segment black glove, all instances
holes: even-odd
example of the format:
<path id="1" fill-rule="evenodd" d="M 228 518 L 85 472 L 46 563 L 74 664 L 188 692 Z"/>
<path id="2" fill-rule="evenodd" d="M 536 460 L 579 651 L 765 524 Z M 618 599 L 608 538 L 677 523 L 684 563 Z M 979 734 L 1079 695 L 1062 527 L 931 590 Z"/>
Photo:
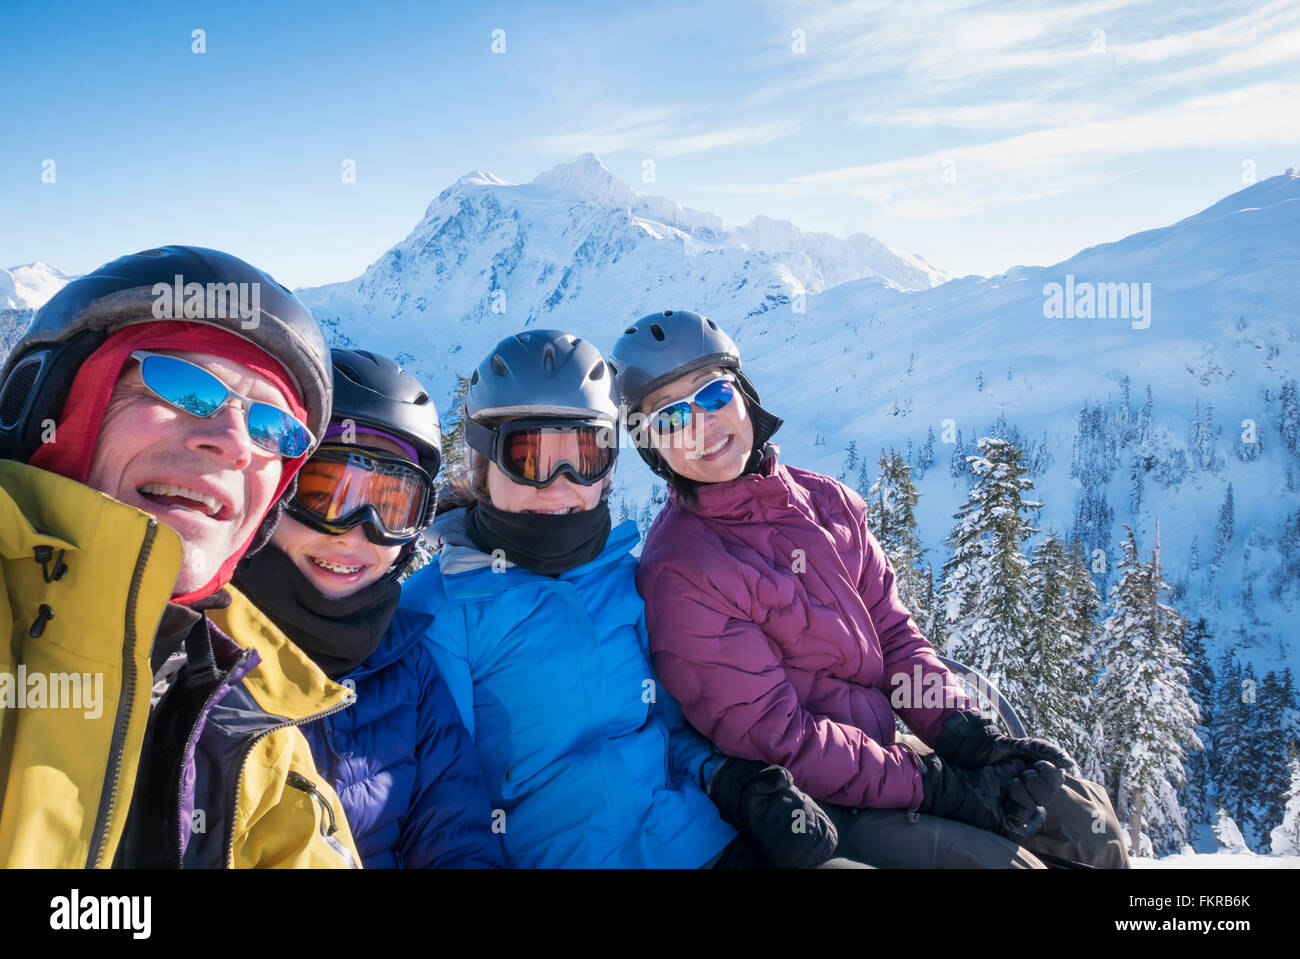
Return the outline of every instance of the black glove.
<path id="1" fill-rule="evenodd" d="M 784 767 L 751 760 L 727 758 L 715 772 L 709 784 L 708 793 L 725 820 L 736 827 L 748 830 L 777 868 L 815 868 L 832 857 L 838 843 L 837 829 L 817 802 L 796 787 L 791 773 Z"/>
<path id="2" fill-rule="evenodd" d="M 993 727 L 992 720 L 974 711 L 962 711 L 948 717 L 933 747 L 935 752 L 960 767 L 975 768 L 999 763 L 1008 760 L 1020 760 L 1029 766 L 1041 760 L 1046 761 L 1061 769 L 1069 770 L 1075 767 L 1074 761 L 1066 752 L 1043 740 L 1029 738 L 1017 739 L 1000 734 Z"/>
<path id="3" fill-rule="evenodd" d="M 977 769 L 964 769 L 950 763 L 933 752 L 920 757 L 923 796 L 917 811 L 970 824 L 1020 842 L 1036 833 L 1045 821 L 1045 807 L 1062 785 L 1064 774 L 1049 762 L 1039 761 L 1032 769 L 1019 760 L 1010 760 Z"/>

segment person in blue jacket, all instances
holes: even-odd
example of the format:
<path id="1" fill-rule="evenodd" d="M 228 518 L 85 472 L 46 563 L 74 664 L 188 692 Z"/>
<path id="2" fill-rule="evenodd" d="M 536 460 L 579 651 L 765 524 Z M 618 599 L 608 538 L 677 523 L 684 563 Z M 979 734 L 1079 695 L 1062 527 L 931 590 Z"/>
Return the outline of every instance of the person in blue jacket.
<path id="1" fill-rule="evenodd" d="M 317 765 L 338 794 L 366 868 L 500 867 L 504 861 L 477 755 L 429 649 L 416 636 L 389 629 L 401 591 L 397 578 L 413 557 L 415 541 L 433 516 L 441 437 L 436 407 L 418 380 L 391 360 L 363 351 L 333 350 L 334 407 L 323 444 L 306 464 L 268 547 L 236 568 L 235 586 L 334 679 L 356 690 L 355 704 L 303 727 Z M 238 615 L 239 597 L 226 615 Z"/>
<path id="2" fill-rule="evenodd" d="M 833 825 L 781 767 L 722 757 L 686 723 L 675 700 L 659 685 L 649 661 L 644 606 L 634 583 L 637 526 L 629 521 L 612 528 L 607 498 L 617 451 L 617 415 L 608 368 L 596 347 L 566 333 L 534 329 L 502 340 L 469 381 L 464 421 L 469 471 L 449 497 L 445 492 L 429 537 L 440 551 L 432 563 L 408 580 L 392 630 L 427 642 L 477 748 L 509 865 L 525 867 L 736 867 L 817 866 L 832 857 L 836 840 Z"/>

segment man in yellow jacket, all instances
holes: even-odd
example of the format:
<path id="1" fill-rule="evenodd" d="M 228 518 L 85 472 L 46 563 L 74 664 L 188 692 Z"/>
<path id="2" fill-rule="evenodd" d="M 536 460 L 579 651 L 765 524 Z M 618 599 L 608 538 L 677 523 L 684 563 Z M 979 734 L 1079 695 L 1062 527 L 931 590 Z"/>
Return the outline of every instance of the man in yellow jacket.
<path id="1" fill-rule="evenodd" d="M 231 604 L 227 583 L 238 560 L 267 541 L 296 476 L 328 423 L 331 388 L 329 353 L 314 318 L 286 288 L 238 258 L 202 248 L 166 247 L 118 259 L 69 284 L 43 308 L 0 368 L 0 866 L 139 867 L 358 866 L 360 862 L 338 799 L 317 769 L 298 726 L 349 706 L 353 694 L 330 680 L 249 603 L 237 601 L 222 633 L 204 613 Z"/>

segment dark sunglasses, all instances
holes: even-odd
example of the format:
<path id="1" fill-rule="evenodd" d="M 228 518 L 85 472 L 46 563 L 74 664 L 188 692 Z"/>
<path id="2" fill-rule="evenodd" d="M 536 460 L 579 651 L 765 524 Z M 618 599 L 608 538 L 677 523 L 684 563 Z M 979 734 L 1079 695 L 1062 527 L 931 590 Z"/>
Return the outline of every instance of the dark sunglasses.
<path id="1" fill-rule="evenodd" d="M 602 420 L 544 419 L 513 420 L 489 428 L 471 419 L 466 421 L 466 442 L 472 449 L 491 460 L 513 482 L 540 488 L 548 486 L 562 473 L 579 485 L 590 486 L 602 481 L 614 467 L 617 455 L 617 429 Z"/>
<path id="2" fill-rule="evenodd" d="M 415 539 L 425 527 L 433 495 L 431 479 L 426 471 L 410 461 L 348 446 L 329 444 L 318 449 L 299 472 L 296 494 L 286 507 L 290 515 L 317 531 L 331 535 L 341 535 L 361 523 L 368 540 L 380 546 L 402 545 Z"/>
<path id="3" fill-rule="evenodd" d="M 308 427 L 291 414 L 269 403 L 254 401 L 235 392 L 213 374 L 197 364 L 175 357 L 144 351 L 133 351 L 129 357 L 138 361 L 142 380 L 147 388 L 161 399 L 183 412 L 205 418 L 213 416 L 233 398 L 242 401 L 249 437 L 260 448 L 290 459 L 303 455 L 311 448 L 314 438 Z"/>
<path id="4" fill-rule="evenodd" d="M 692 395 L 661 407 L 648 415 L 646 419 L 647 425 L 662 435 L 668 435 L 688 426 L 691 421 L 691 403 L 708 412 L 716 412 L 727 406 L 735 396 L 735 381 L 729 376 L 723 375 L 704 384 Z"/>

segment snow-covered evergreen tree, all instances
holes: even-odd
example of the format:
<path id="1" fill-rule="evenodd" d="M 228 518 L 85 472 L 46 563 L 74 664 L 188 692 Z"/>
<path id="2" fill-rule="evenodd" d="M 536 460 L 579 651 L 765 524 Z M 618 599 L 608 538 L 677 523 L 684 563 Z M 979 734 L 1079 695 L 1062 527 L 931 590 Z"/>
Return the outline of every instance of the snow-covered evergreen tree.
<path id="1" fill-rule="evenodd" d="M 1015 703 L 1025 702 L 1029 693 L 1024 684 L 1032 624 L 1032 598 L 1027 573 L 1029 564 L 1021 544 L 1038 531 L 1030 525 L 1029 515 L 1043 504 L 1023 498 L 1034 485 L 1025 475 L 1021 451 L 1008 441 L 984 436 L 978 440 L 979 455 L 970 459 L 974 483 L 966 502 L 955 515 L 956 523 L 947 541 L 953 553 L 944 566 L 942 595 L 944 652 L 985 674 Z"/>
<path id="2" fill-rule="evenodd" d="M 1283 821 L 1270 831 L 1270 852 L 1274 855 L 1300 856 L 1300 760 L 1293 760 L 1289 763 L 1290 785 L 1286 797 Z"/>
<path id="3" fill-rule="evenodd" d="M 954 448 L 950 460 L 950 473 L 954 478 L 969 474 L 968 453 L 962 438 L 962 431 L 958 429 L 954 444 Z"/>
<path id="4" fill-rule="evenodd" d="M 840 474 L 839 478 L 841 482 L 847 482 L 846 478 L 853 477 L 857 472 L 859 466 L 857 449 L 855 440 L 850 440 L 845 450 L 845 457 L 844 466 Z"/>
<path id="5" fill-rule="evenodd" d="M 1215 783 L 1214 802 L 1240 823 L 1252 819 L 1251 807 L 1256 787 L 1251 766 L 1251 733 L 1252 715 L 1257 696 L 1252 670 L 1243 667 L 1229 648 L 1224 652 L 1217 670 L 1218 681 L 1214 701 L 1211 752 L 1211 769 Z"/>
<path id="6" fill-rule="evenodd" d="M 1170 587 L 1160 579 L 1158 544 L 1150 564 L 1140 561 L 1135 535 L 1126 527 L 1119 581 L 1111 589 L 1110 614 L 1104 622 L 1101 655 L 1103 673 L 1098 685 L 1098 698 L 1106 739 L 1107 784 L 1113 791 L 1116 813 L 1131 824 L 1131 846 L 1136 846 L 1138 832 L 1145 828 L 1157 853 L 1177 850 L 1186 840 L 1186 822 L 1175 791 L 1185 783 L 1183 758 L 1186 747 L 1199 745 L 1194 729 L 1200 717 L 1187 689 L 1188 677 L 1182 643 L 1187 621 L 1160 598 Z"/>
<path id="7" fill-rule="evenodd" d="M 1233 484 L 1229 482 L 1216 526 L 1216 542 L 1213 561 L 1216 565 L 1220 563 L 1233 536 L 1235 524 L 1234 509 Z"/>
<path id="8" fill-rule="evenodd" d="M 927 429 L 927 436 L 917 455 L 916 472 L 917 479 L 923 478 L 926 472 L 935 463 L 935 456 L 934 449 L 935 439 L 933 427 Z"/>
<path id="9" fill-rule="evenodd" d="M 1187 781 L 1180 793 L 1180 800 L 1187 812 L 1191 823 L 1209 822 L 1213 812 L 1211 800 L 1212 796 L 1211 746 L 1214 721 L 1214 675 L 1207 651 L 1207 641 L 1211 638 L 1206 621 L 1202 616 L 1186 634 L 1184 645 L 1187 660 L 1188 690 L 1199 711 L 1200 720 L 1196 730 L 1198 738 L 1207 748 L 1190 751 L 1185 762 Z"/>
<path id="10" fill-rule="evenodd" d="M 446 477 L 452 477 L 463 469 L 465 462 L 465 431 L 464 418 L 465 402 L 469 387 L 469 378 L 457 374 L 450 408 L 443 416 L 444 431 L 442 435 L 440 474 Z"/>
<path id="11" fill-rule="evenodd" d="M 1213 827 L 1220 853 L 1233 854 L 1247 854 L 1251 852 L 1240 830 L 1230 814 L 1224 808 L 1217 809 L 1216 821 Z"/>
<path id="12" fill-rule="evenodd" d="M 911 469 L 892 447 L 887 453 L 882 450 L 878 465 L 880 473 L 865 495 L 868 527 L 884 549 L 894 569 L 896 586 L 900 600 L 909 611 L 918 626 L 929 619 L 929 608 L 926 604 L 923 552 L 917 540 L 915 511 L 918 495 L 910 476 Z"/>
<path id="13" fill-rule="evenodd" d="M 1260 683 L 1253 727 L 1252 745 L 1258 756 L 1256 767 L 1259 773 L 1257 792 L 1259 833 L 1260 841 L 1283 819 L 1291 778 L 1288 764 L 1296 745 L 1291 735 L 1289 719 L 1296 708 L 1295 695 L 1289 668 L 1283 675 L 1270 670 Z"/>
<path id="14" fill-rule="evenodd" d="M 1092 750 L 1092 733 L 1095 722 L 1093 694 L 1094 664 L 1093 623 L 1088 623 L 1080 630 L 1070 590 L 1078 585 L 1070 567 L 1072 557 L 1066 545 L 1052 532 L 1033 551 L 1028 577 L 1032 597 L 1030 649 L 1022 681 L 1028 693 L 1022 710 L 1030 735 L 1054 741 L 1067 750 L 1082 767 L 1085 755 Z M 1089 590 L 1095 591 L 1085 572 L 1083 577 Z"/>
<path id="15" fill-rule="evenodd" d="M 1068 561 L 1065 568 L 1067 601 L 1070 613 L 1069 627 L 1071 634 L 1084 639 L 1079 657 L 1070 664 L 1076 676 L 1074 684 L 1080 687 L 1087 684 L 1090 697 L 1088 735 L 1087 740 L 1071 742 L 1071 753 L 1078 763 L 1084 777 L 1099 784 L 1105 781 L 1103 762 L 1104 740 L 1097 694 L 1102 601 L 1089 570 L 1081 545 L 1076 539 L 1069 543 Z"/>

